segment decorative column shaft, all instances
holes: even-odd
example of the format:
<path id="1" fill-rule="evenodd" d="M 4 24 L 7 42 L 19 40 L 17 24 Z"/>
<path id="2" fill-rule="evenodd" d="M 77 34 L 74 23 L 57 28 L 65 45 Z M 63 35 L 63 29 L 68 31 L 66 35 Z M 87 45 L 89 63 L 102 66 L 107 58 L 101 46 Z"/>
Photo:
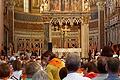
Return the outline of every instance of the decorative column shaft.
<path id="1" fill-rule="evenodd" d="M 85 15 L 87 16 L 83 16 L 83 21 L 81 27 L 81 38 L 82 36 L 81 40 L 81 44 L 82 56 L 80 57 L 87 58 L 88 57 L 89 47 L 89 16 Z"/>
<path id="2" fill-rule="evenodd" d="M 98 35 L 99 33 L 98 40 L 98 50 L 100 51 L 104 46 L 104 8 L 105 4 L 104 0 L 99 0 L 97 4 L 98 8 Z"/>
<path id="3" fill-rule="evenodd" d="M 49 23 L 44 23 L 44 49 L 48 50 L 48 46 L 49 38 Z"/>
<path id="4" fill-rule="evenodd" d="M 89 14 L 90 9 L 90 5 L 89 2 L 90 4 L 89 0 L 82 0 L 82 12 L 83 12 L 87 13 L 82 15 L 82 19 L 81 32 L 81 38 L 82 36 L 81 41 L 81 45 L 82 57 L 84 58 L 88 58 L 89 46 L 89 22 L 90 12 Z"/>
<path id="5" fill-rule="evenodd" d="M 51 29 L 52 25 L 50 23 L 49 26 L 49 43 L 52 43 L 52 27 Z"/>
<path id="6" fill-rule="evenodd" d="M 2 50 L 4 41 L 4 20 L 3 22 L 4 14 L 3 16 L 4 6 L 3 8 L 4 4 L 3 0 L 0 0 L 0 18 L 1 16 L 0 23 L 0 52 Z"/>

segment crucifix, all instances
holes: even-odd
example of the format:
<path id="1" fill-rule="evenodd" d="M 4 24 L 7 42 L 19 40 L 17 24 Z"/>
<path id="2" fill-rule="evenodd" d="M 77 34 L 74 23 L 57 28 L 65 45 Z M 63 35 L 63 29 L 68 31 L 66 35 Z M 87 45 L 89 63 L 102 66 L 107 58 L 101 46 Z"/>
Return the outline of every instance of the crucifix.
<path id="1" fill-rule="evenodd" d="M 67 28 L 69 27 L 67 26 L 66 24 L 64 29 L 62 28 L 61 30 L 63 35 L 63 39 L 62 42 L 63 40 L 62 46 L 63 48 L 66 47 L 66 39 L 65 39 L 67 35 L 67 32 L 71 30 Z"/>

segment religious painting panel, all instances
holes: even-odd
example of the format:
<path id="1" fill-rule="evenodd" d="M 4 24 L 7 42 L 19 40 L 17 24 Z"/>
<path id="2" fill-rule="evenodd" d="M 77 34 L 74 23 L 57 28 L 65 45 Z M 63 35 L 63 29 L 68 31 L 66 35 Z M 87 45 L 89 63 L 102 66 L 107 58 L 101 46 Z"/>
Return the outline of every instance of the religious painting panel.
<path id="1" fill-rule="evenodd" d="M 60 4 L 59 0 L 51 0 L 50 5 L 51 5 L 50 8 L 52 11 L 56 11 L 60 10 Z"/>

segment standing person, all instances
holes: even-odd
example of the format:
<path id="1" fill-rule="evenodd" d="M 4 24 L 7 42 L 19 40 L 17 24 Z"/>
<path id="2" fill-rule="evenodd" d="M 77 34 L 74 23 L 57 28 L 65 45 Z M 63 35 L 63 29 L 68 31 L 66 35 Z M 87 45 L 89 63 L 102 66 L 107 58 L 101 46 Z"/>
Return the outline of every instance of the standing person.
<path id="1" fill-rule="evenodd" d="M 0 80 L 11 80 L 13 79 L 9 79 L 10 73 L 11 73 L 10 70 L 10 66 L 8 64 L 4 63 L 0 64 Z"/>
<path id="2" fill-rule="evenodd" d="M 50 80 L 60 80 L 59 73 L 60 69 L 65 66 L 64 65 L 63 61 L 59 60 L 61 59 L 55 58 L 57 57 L 53 54 L 52 56 L 51 54 L 50 60 L 46 68 L 46 72 L 48 73 L 49 79 Z"/>
<path id="3" fill-rule="evenodd" d="M 91 78 L 91 79 L 97 76 L 98 72 L 96 64 L 92 61 L 90 62 L 89 62 L 86 64 L 87 74 L 85 74 L 85 76 Z"/>
<path id="4" fill-rule="evenodd" d="M 61 80 L 66 77 L 68 72 L 66 67 L 64 67 L 60 69 L 59 74 Z"/>
<path id="5" fill-rule="evenodd" d="M 44 70 L 40 70 L 34 74 L 32 78 L 32 80 L 48 80 L 49 79 L 47 74 Z"/>
<path id="6" fill-rule="evenodd" d="M 119 75 L 118 77 L 119 71 L 120 63 L 118 59 L 116 58 L 111 58 L 107 61 L 107 65 L 108 77 L 104 80 L 120 80 Z"/>
<path id="7" fill-rule="evenodd" d="M 21 61 L 16 60 L 12 62 L 12 66 L 14 71 L 13 72 L 13 73 L 10 77 L 10 79 L 15 80 L 20 80 L 22 75 L 22 69 L 21 71 L 22 67 Z"/>
<path id="8" fill-rule="evenodd" d="M 106 69 L 106 60 L 105 59 L 107 58 L 103 58 L 102 57 L 98 58 L 97 64 L 97 68 L 99 72 L 96 77 L 91 80 L 105 80 L 103 79 L 107 78 L 108 75 Z"/>
<path id="9" fill-rule="evenodd" d="M 118 57 L 118 54 L 117 53 L 119 49 L 118 50 L 118 45 L 113 45 L 113 57 Z"/>
<path id="10" fill-rule="evenodd" d="M 104 48 L 103 48 L 100 56 L 103 57 L 113 57 L 113 53 L 112 48 L 108 46 L 104 46 Z"/>
<path id="11" fill-rule="evenodd" d="M 62 80 L 92 80 L 86 77 L 81 76 L 80 73 L 77 72 L 77 71 L 80 67 L 80 63 L 81 65 L 80 60 L 80 56 L 79 58 L 78 54 L 74 53 L 69 53 L 71 54 L 67 54 L 69 55 L 67 56 L 65 65 L 68 71 L 68 72 L 67 76 Z"/>
<path id="12" fill-rule="evenodd" d="M 32 80 L 33 75 L 38 71 L 42 69 L 41 68 L 40 65 L 36 62 L 28 62 L 26 65 L 25 69 L 26 77 L 26 78 L 22 80 Z"/>

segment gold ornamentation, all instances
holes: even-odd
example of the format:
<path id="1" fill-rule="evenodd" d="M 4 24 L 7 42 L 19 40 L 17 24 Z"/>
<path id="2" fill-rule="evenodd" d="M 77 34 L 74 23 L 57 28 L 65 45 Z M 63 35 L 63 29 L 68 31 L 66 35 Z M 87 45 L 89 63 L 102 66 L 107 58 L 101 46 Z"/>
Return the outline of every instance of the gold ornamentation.
<path id="1" fill-rule="evenodd" d="M 83 23 L 88 24 L 89 24 L 89 22 L 90 16 L 88 15 L 83 15 L 82 17 Z"/>

